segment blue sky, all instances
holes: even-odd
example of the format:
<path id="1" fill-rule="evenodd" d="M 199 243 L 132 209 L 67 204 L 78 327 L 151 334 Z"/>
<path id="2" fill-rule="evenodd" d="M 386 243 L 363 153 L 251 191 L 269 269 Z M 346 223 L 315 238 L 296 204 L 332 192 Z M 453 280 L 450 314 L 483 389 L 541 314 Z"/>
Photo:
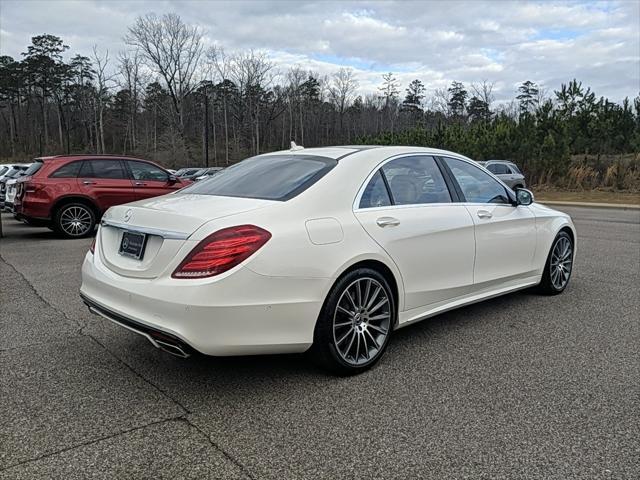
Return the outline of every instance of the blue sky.
<path id="1" fill-rule="evenodd" d="M 576 77 L 597 93 L 618 101 L 627 96 L 636 96 L 640 90 L 640 0 L 598 2 L 556 1 L 517 2 L 501 1 L 344 1 L 340 2 L 274 1 L 142 0 L 28 1 L 0 0 L 0 53 L 19 57 L 33 35 L 49 33 L 61 36 L 73 51 L 89 55 L 93 45 L 110 52 L 113 59 L 125 46 L 122 38 L 137 16 L 150 12 L 158 13 L 175 12 L 187 22 L 198 25 L 204 32 L 207 44 L 221 46 L 230 52 L 250 48 L 265 51 L 282 72 L 295 65 L 327 76 L 341 67 L 352 67 L 359 81 L 361 94 L 375 92 L 385 71 L 394 71 L 404 88 L 414 78 L 420 78 L 431 93 L 457 80 L 467 85 L 485 80 L 493 83 L 497 101 L 512 98 L 519 82 L 532 80 L 551 90 Z"/>

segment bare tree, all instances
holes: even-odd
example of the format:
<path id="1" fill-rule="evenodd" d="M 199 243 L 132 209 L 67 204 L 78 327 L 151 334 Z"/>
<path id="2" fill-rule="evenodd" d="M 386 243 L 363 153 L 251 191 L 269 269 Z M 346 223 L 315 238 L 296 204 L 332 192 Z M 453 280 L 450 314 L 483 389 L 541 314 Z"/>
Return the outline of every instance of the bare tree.
<path id="1" fill-rule="evenodd" d="M 124 51 L 120 53 L 118 57 L 119 65 L 119 72 L 122 78 L 121 87 L 128 91 L 130 100 L 128 110 L 127 133 L 125 137 L 130 134 L 131 142 L 130 140 L 131 149 L 135 151 L 138 145 L 136 128 L 137 120 L 137 115 L 140 105 L 140 91 L 142 87 L 142 78 L 141 69 L 142 59 L 137 49 L 134 51 Z"/>
<path id="2" fill-rule="evenodd" d="M 215 46 L 209 48 L 206 55 L 209 63 L 214 67 L 208 71 L 216 73 L 222 87 L 220 94 L 222 98 L 225 143 L 225 164 L 229 165 L 229 136 L 228 113 L 228 93 L 225 82 L 228 78 L 229 66 L 229 59 L 223 49 Z"/>
<path id="3" fill-rule="evenodd" d="M 96 84 L 94 104 L 94 120 L 96 139 L 96 147 L 97 153 L 105 153 L 104 124 L 104 111 L 109 98 L 110 92 L 113 87 L 114 81 L 114 75 L 109 73 L 107 69 L 110 60 L 108 50 L 105 51 L 104 55 L 100 55 L 97 45 L 93 45 L 93 58 L 95 65 L 95 78 Z"/>
<path id="4" fill-rule="evenodd" d="M 352 69 L 342 68 L 332 75 L 332 81 L 328 91 L 330 100 L 338 110 L 340 126 L 340 135 L 344 137 L 343 125 L 345 112 L 354 97 L 359 84 Z"/>
<path id="5" fill-rule="evenodd" d="M 262 98 L 266 90 L 272 83 L 277 74 L 274 68 L 275 64 L 269 60 L 266 53 L 251 50 L 244 53 L 238 53 L 232 56 L 229 63 L 229 69 L 230 79 L 234 82 L 238 89 L 243 119 L 246 113 L 250 120 L 250 127 L 253 149 L 256 155 L 260 150 L 260 106 L 262 102 Z"/>
<path id="6" fill-rule="evenodd" d="M 203 52 L 202 31 L 196 26 L 190 26 L 184 23 L 177 14 L 165 14 L 161 18 L 152 13 L 137 18 L 135 24 L 129 28 L 129 32 L 125 38 L 126 43 L 139 48 L 142 56 L 150 68 L 156 71 L 164 81 L 172 102 L 174 116 L 173 120 L 188 157 L 193 159 L 185 135 L 185 100 L 198 84 L 198 78 L 201 57 Z"/>

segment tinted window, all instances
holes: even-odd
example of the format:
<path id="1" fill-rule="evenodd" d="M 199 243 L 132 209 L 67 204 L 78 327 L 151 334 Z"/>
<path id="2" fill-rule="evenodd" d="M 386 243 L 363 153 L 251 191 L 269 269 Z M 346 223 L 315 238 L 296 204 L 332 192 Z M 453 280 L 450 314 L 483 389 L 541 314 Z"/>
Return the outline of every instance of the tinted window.
<path id="1" fill-rule="evenodd" d="M 279 200 L 283 201 L 292 198 L 307 189 L 338 164 L 336 160 L 324 157 L 305 155 L 270 155 L 250 158 L 223 170 L 219 173 L 182 190 L 182 192 L 187 193 Z"/>
<path id="2" fill-rule="evenodd" d="M 377 171 L 374 175 L 365 189 L 361 198 L 359 208 L 368 208 L 386 206 L 392 205 L 387 189 L 380 171 Z"/>
<path id="3" fill-rule="evenodd" d="M 390 161 L 381 168 L 390 188 L 393 204 L 400 205 L 434 203 L 446 203 L 452 201 L 448 189 L 441 173 L 432 156 L 409 156 Z"/>
<path id="4" fill-rule="evenodd" d="M 126 176 L 121 163 L 119 160 L 105 160 L 85 160 L 80 168 L 79 177 L 84 178 L 125 179 Z"/>
<path id="5" fill-rule="evenodd" d="M 522 174 L 518 167 L 514 164 L 509 164 L 510 169 L 511 167 L 512 173 L 519 174 L 521 175 Z"/>
<path id="6" fill-rule="evenodd" d="M 168 179 L 168 173 L 157 166 L 145 162 L 135 161 L 127 161 L 132 174 L 133 179 L 138 180 L 153 180 L 166 182 Z"/>
<path id="7" fill-rule="evenodd" d="M 461 189 L 468 203 L 511 203 L 505 189 L 499 182 L 477 167 L 461 160 L 449 158 L 444 159 L 451 170 Z"/>
<path id="8" fill-rule="evenodd" d="M 509 174 L 510 172 L 505 164 L 491 164 L 487 166 L 487 169 L 491 172 L 497 175 L 502 174 Z"/>
<path id="9" fill-rule="evenodd" d="M 24 172 L 24 176 L 29 176 L 34 174 L 40 169 L 43 164 L 42 161 L 37 161 L 28 166 L 18 166 L 16 167 L 19 172 Z"/>
<path id="10" fill-rule="evenodd" d="M 50 175 L 50 178 L 74 178 L 78 176 L 82 162 L 80 161 L 75 161 L 62 166 Z"/>
<path id="11" fill-rule="evenodd" d="M 5 166 L 4 167 L 0 167 L 0 176 L 4 175 L 4 173 L 10 168 Z"/>

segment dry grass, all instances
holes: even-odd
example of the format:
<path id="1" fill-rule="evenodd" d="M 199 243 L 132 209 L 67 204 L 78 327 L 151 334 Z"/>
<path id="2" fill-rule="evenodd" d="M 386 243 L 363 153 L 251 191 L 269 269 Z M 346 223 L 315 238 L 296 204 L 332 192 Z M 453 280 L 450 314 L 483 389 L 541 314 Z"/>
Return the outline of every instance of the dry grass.
<path id="1" fill-rule="evenodd" d="M 640 194 L 636 193 L 598 190 L 582 191 L 542 190 L 533 189 L 536 201 L 562 201 L 577 202 L 600 203 L 627 204 L 640 205 Z"/>

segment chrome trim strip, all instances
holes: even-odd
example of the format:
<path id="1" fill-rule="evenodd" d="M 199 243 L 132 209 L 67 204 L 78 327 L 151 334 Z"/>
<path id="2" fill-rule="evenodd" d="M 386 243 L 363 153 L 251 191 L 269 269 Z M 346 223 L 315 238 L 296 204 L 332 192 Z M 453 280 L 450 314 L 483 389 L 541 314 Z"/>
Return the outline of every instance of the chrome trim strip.
<path id="1" fill-rule="evenodd" d="M 102 219 L 101 226 L 110 227 L 122 230 L 158 236 L 167 239 L 185 240 L 189 238 L 190 234 L 182 232 L 164 230 L 148 227 L 135 226 L 110 220 Z"/>

